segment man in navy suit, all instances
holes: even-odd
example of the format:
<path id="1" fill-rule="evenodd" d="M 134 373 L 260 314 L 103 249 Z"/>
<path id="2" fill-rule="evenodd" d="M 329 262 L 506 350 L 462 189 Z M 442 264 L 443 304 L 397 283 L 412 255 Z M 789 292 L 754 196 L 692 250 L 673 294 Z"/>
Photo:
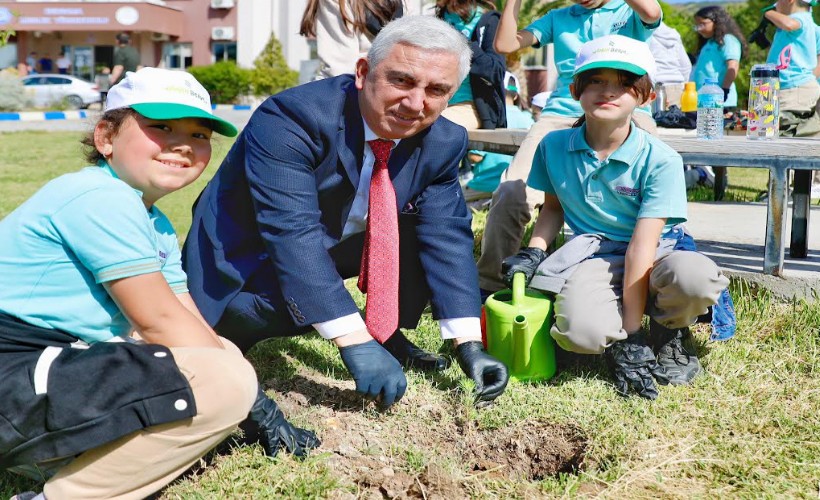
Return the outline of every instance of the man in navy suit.
<path id="1" fill-rule="evenodd" d="M 462 197 L 457 168 L 466 150 L 466 130 L 438 116 L 469 71 L 470 49 L 462 35 L 442 21 L 426 16 L 406 16 L 387 25 L 374 41 L 367 57 L 357 61 L 355 76 L 346 75 L 303 85 L 272 96 L 258 108 L 198 201 L 183 254 L 191 293 L 206 320 L 245 351 L 263 338 L 301 334 L 314 328 L 325 338 L 334 340 L 359 392 L 378 399 L 385 408 L 401 398 L 407 385 L 402 366 L 436 371 L 447 367 L 446 359 L 419 350 L 399 330 L 382 345 L 374 341 L 342 280 L 359 274 L 374 155 L 366 141 L 379 138 L 395 142 L 387 167 L 395 192 L 399 223 L 399 328 L 415 328 L 426 303 L 431 302 L 433 316 L 440 321 L 443 338 L 453 340 L 460 366 L 475 382 L 478 401 L 491 401 L 502 393 L 509 377 L 503 364 L 483 351 L 480 339 L 480 305 L 469 212 Z"/>

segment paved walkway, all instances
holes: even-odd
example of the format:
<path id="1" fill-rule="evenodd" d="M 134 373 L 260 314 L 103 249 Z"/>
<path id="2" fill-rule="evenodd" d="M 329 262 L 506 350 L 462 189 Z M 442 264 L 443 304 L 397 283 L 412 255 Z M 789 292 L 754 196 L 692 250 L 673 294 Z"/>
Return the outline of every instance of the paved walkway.
<path id="1" fill-rule="evenodd" d="M 808 255 L 807 259 L 793 259 L 789 257 L 789 248 L 785 249 L 784 278 L 762 275 L 764 241 L 766 221 L 766 205 L 762 203 L 696 202 L 689 202 L 689 220 L 687 226 L 698 243 L 698 249 L 713 259 L 729 275 L 743 277 L 752 283 L 769 289 L 781 298 L 801 297 L 816 300 L 820 294 L 820 206 L 813 204 L 810 217 Z M 787 215 L 787 244 L 791 231 L 791 205 Z"/>

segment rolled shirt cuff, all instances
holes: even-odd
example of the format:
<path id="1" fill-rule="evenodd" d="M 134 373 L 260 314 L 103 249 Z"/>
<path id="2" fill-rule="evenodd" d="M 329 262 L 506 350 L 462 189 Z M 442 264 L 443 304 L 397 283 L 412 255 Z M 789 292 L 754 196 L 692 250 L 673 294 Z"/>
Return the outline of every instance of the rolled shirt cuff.
<path id="1" fill-rule="evenodd" d="M 316 323 L 312 325 L 323 338 L 330 340 L 358 331 L 366 329 L 365 322 L 359 313 L 354 313 L 324 322 Z"/>
<path id="2" fill-rule="evenodd" d="M 479 317 L 464 317 L 462 318 L 455 318 L 443 319 L 439 321 L 440 325 L 442 339 L 447 340 L 458 338 L 468 338 L 471 340 L 481 341 L 482 337 Z"/>

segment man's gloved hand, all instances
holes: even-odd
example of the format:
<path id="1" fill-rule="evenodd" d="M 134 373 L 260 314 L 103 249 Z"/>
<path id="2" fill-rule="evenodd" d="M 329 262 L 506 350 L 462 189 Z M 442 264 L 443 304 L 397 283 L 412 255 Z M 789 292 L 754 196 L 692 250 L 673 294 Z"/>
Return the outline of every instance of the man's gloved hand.
<path id="1" fill-rule="evenodd" d="M 258 424 L 260 432 L 260 441 L 269 456 L 275 457 L 282 448 L 297 457 L 305 457 L 310 449 L 318 447 L 321 443 L 314 432 L 294 426 L 287 421 L 275 402 L 267 396 L 260 386 L 256 401 L 250 411 L 250 417 Z"/>
<path id="2" fill-rule="evenodd" d="M 528 247 L 522 249 L 515 255 L 506 258 L 502 261 L 501 272 L 504 280 L 511 288 L 514 274 L 520 272 L 525 273 L 525 283 L 528 284 L 533 277 L 539 264 L 548 256 L 547 252 L 535 247 Z"/>
<path id="3" fill-rule="evenodd" d="M 638 332 L 627 337 L 627 339 L 616 342 L 606 349 L 607 360 L 614 379 L 617 392 L 623 396 L 628 396 L 630 387 L 641 397 L 652 400 L 658 398 L 658 390 L 652 375 L 652 371 L 657 364 L 653 350 L 647 343 L 644 332 Z"/>
<path id="4" fill-rule="evenodd" d="M 507 368 L 503 363 L 484 351 L 481 341 L 470 341 L 459 344 L 456 349 L 458 362 L 463 372 L 475 382 L 475 393 L 477 402 L 488 402 L 492 401 L 503 393 L 509 380 Z"/>
<path id="5" fill-rule="evenodd" d="M 342 360 L 356 382 L 356 391 L 372 399 L 378 399 L 381 406 L 387 408 L 402 398 L 408 385 L 402 368 L 398 361 L 390 353 L 374 340 L 372 340 L 359 344 L 351 345 L 339 348 Z"/>

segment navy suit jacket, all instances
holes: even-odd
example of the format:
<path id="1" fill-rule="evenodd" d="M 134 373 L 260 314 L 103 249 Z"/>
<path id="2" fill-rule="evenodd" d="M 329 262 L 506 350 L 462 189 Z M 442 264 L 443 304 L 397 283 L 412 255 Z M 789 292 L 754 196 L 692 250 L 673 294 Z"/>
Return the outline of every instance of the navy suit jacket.
<path id="1" fill-rule="evenodd" d="M 192 296 L 209 324 L 216 325 L 232 298 L 252 280 L 254 290 L 278 308 L 285 305 L 296 326 L 305 326 L 359 312 L 346 288 L 332 253 L 337 247 L 358 186 L 364 148 L 364 128 L 353 78 L 347 75 L 302 85 L 270 97 L 258 108 L 195 205 L 192 224 L 184 249 L 184 261 Z M 412 225 L 417 236 L 420 265 L 430 291 L 433 315 L 437 319 L 480 316 L 480 305 L 470 217 L 458 180 L 458 165 L 466 150 L 466 130 L 441 117 L 432 126 L 412 137 L 402 140 L 391 154 L 388 168 L 396 193 L 401 226 Z"/>

